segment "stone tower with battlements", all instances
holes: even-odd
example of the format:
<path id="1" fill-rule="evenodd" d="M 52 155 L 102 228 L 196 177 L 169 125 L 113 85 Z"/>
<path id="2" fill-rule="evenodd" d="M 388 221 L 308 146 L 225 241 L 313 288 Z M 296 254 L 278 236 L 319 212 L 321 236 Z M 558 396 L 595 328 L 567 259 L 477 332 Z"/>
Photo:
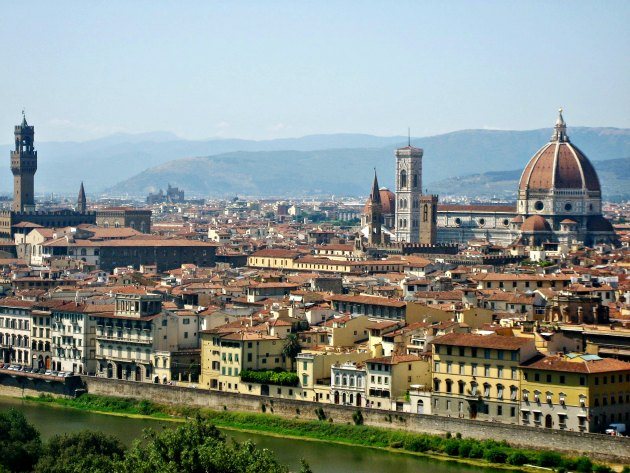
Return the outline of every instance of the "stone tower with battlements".
<path id="1" fill-rule="evenodd" d="M 15 139 L 15 149 L 11 153 L 11 168 L 14 178 L 14 189 L 12 209 L 15 212 L 29 212 L 35 210 L 34 189 L 34 176 L 37 169 L 37 152 L 34 148 L 34 127 L 28 124 L 23 111 L 23 119 L 21 124 L 16 126 L 14 131 Z"/>
<path id="2" fill-rule="evenodd" d="M 395 221 L 397 241 L 415 243 L 419 242 L 420 208 L 420 198 L 422 194 L 422 164 L 423 150 L 419 148 L 414 147 L 410 145 L 396 150 L 396 216 Z"/>
<path id="3" fill-rule="evenodd" d="M 437 241 L 437 215 L 438 195 L 424 195 L 420 197 L 420 214 L 419 237 L 419 243 L 426 245 L 435 245 Z"/>

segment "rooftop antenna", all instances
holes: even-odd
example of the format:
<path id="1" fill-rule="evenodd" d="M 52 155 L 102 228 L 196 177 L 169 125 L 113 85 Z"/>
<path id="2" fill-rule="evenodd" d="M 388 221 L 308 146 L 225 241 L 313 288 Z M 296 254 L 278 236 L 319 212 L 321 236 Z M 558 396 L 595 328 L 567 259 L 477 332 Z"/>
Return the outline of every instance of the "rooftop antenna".
<path id="1" fill-rule="evenodd" d="M 410 134 L 410 127 L 408 127 L 408 146 L 411 147 Z"/>

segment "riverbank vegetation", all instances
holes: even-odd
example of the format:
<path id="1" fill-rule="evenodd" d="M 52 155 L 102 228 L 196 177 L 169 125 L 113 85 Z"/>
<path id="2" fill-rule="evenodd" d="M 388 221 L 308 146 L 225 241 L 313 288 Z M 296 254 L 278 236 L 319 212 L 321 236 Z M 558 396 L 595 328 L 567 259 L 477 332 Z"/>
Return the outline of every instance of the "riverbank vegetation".
<path id="1" fill-rule="evenodd" d="M 319 420 L 290 419 L 262 414 L 245 413 L 228 411 L 225 405 L 223 411 L 157 404 L 146 400 L 125 399 L 87 394 L 75 399 L 57 398 L 46 396 L 27 399 L 98 412 L 149 416 L 159 418 L 187 418 L 199 416 L 219 427 L 279 435 L 287 437 L 297 437 L 371 447 L 394 449 L 407 452 L 449 457 L 479 463 L 501 464 L 516 467 L 531 465 L 562 471 L 593 472 L 602 473 L 612 471 L 608 466 L 594 463 L 587 457 L 571 457 L 550 451 L 516 448 L 504 442 L 463 438 L 458 433 L 441 436 L 386 429 L 363 425 L 363 415 L 359 409 L 353 416 L 354 422 L 346 424 L 336 423 L 326 416 L 325 409 L 319 408 L 314 412 Z M 264 410 L 273 412 L 273 406 Z M 623 471 L 630 473 L 630 468 Z"/>
<path id="2" fill-rule="evenodd" d="M 223 434 L 208 420 L 197 417 L 174 429 L 165 429 L 159 433 L 147 428 L 143 439 L 135 441 L 127 450 L 116 437 L 89 431 L 54 436 L 48 442 L 42 442 L 38 431 L 24 419 L 23 414 L 13 408 L 0 414 L 0 472 L 67 473 L 153 473 L 157 472 L 172 473 L 289 473 L 288 468 L 277 461 L 273 453 L 266 449 L 259 449 L 251 442 L 228 442 Z M 302 462 L 301 473 L 312 473 L 307 464 Z"/>

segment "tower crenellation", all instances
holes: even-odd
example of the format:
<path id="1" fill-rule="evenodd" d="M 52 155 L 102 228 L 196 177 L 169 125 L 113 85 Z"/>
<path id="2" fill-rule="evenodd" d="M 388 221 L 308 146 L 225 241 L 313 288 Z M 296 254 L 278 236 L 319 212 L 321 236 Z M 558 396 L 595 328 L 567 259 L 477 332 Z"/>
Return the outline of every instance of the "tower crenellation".
<path id="1" fill-rule="evenodd" d="M 14 130 L 15 142 L 15 148 L 11 153 L 11 168 L 14 178 L 14 192 L 12 210 L 18 212 L 27 212 L 35 210 L 34 189 L 34 176 L 37 170 L 37 152 L 34 148 L 34 127 L 28 125 L 24 112 L 23 113 L 23 119 L 21 124 L 16 126 Z"/>

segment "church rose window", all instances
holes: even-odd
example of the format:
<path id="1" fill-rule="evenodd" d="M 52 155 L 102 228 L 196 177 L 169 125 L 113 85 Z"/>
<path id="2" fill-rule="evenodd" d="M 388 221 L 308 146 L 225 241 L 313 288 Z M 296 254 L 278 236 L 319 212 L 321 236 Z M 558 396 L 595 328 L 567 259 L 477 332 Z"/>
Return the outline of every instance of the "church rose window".
<path id="1" fill-rule="evenodd" d="M 572 204 L 570 203 L 566 203 L 564 207 L 566 211 L 571 211 L 572 209 Z"/>
<path id="2" fill-rule="evenodd" d="M 543 210 L 544 206 L 544 203 L 542 201 L 538 201 L 534 204 L 534 208 L 539 211 Z"/>

